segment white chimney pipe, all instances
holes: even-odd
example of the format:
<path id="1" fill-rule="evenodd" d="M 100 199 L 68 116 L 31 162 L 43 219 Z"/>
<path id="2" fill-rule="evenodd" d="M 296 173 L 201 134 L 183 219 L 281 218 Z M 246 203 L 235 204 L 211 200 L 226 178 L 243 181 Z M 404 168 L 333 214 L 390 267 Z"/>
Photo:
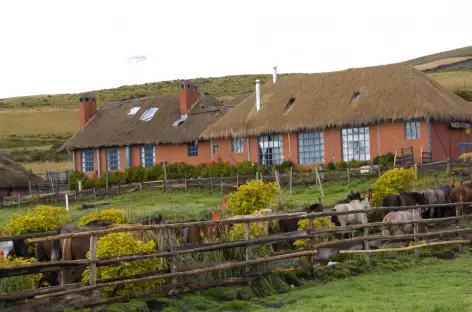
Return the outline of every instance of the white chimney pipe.
<path id="1" fill-rule="evenodd" d="M 256 110 L 259 111 L 261 106 L 261 102 L 260 89 L 260 80 L 256 80 Z"/>
<path id="2" fill-rule="evenodd" d="M 274 67 L 273 68 L 273 84 L 274 82 L 274 85 L 277 80 L 277 66 L 276 66 Z"/>

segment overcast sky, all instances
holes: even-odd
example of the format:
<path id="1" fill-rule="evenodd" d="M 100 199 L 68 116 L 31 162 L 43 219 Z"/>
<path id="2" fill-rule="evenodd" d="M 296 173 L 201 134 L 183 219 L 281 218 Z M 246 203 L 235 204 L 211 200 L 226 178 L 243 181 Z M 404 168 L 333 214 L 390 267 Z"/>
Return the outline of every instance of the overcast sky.
<path id="1" fill-rule="evenodd" d="M 280 72 L 320 72 L 397 62 L 436 52 L 472 45 L 470 30 L 472 0 L 400 0 L 390 1 L 346 0 L 278 1 L 244 0 L 230 1 L 182 0 L 128 1 L 78 0 L 74 1 L 0 0 L 0 98 L 36 94 L 71 93 L 163 80 L 243 74 L 271 73 L 275 64 Z M 140 62 L 126 63 L 131 56 L 144 56 Z"/>

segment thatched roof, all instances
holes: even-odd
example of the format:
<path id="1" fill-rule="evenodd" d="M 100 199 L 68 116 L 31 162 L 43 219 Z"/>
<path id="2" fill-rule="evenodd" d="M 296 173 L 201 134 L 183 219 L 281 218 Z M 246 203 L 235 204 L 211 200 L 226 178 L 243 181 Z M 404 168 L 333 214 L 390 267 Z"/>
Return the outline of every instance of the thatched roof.
<path id="1" fill-rule="evenodd" d="M 177 126 L 172 125 L 181 117 L 180 110 L 180 101 L 179 94 L 146 97 L 109 103 L 102 107 L 83 129 L 79 129 L 59 150 L 70 149 L 94 148 L 112 146 L 120 146 L 136 144 L 151 144 L 170 143 L 175 144 L 195 141 L 207 127 L 224 115 L 230 108 L 211 95 L 201 93 L 198 102 L 188 111 L 188 118 L 181 124 Z M 141 121 L 140 118 L 149 107 L 160 107 L 150 121 Z M 132 107 L 140 107 L 136 114 L 128 115 Z"/>
<path id="2" fill-rule="evenodd" d="M 205 139 L 212 138 L 258 135 L 265 133 L 283 133 L 315 129 L 373 124 L 385 120 L 405 120 L 417 118 L 421 119 L 429 117 L 436 120 L 472 120 L 472 106 L 460 97 L 448 91 L 437 82 L 429 78 L 419 70 L 405 64 L 392 64 L 380 66 L 352 69 L 330 73 L 304 74 L 280 78 L 274 85 L 271 81 L 261 87 L 261 109 L 256 111 L 256 99 L 254 93 L 218 121 L 206 129 L 201 137 Z M 357 89 L 360 93 L 359 100 L 351 100 Z M 293 101 L 291 108 L 287 111 L 288 103 Z"/>
<path id="3" fill-rule="evenodd" d="M 12 187 L 23 188 L 29 188 L 29 182 L 30 180 L 32 185 L 46 183 L 42 178 L 34 174 L 30 171 L 26 169 L 20 164 L 15 162 L 0 152 L 0 189 Z"/>

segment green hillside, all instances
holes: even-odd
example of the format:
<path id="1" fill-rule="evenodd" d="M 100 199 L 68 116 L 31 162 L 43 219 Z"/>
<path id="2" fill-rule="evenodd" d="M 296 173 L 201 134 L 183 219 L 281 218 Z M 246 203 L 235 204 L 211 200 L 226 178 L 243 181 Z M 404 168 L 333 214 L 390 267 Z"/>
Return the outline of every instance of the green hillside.
<path id="1" fill-rule="evenodd" d="M 450 58 L 472 56 L 472 46 L 469 46 L 452 50 L 437 53 L 425 56 L 420 57 L 407 61 L 405 62 L 414 66 L 423 64 L 436 61 L 443 59 Z"/>
<path id="2" fill-rule="evenodd" d="M 272 75 L 267 74 L 263 75 L 239 75 L 210 78 L 199 78 L 193 79 L 203 92 L 207 92 L 219 98 L 232 98 L 243 92 L 252 91 L 255 89 L 255 80 L 259 78 L 263 84 L 273 78 Z M 179 91 L 180 80 L 174 80 L 172 81 L 167 81 L 134 85 L 123 86 L 118 88 L 92 91 L 97 97 L 98 105 L 100 106 L 110 101 L 114 101 L 147 96 L 175 93 Z M 79 94 L 59 94 L 55 95 L 43 95 L 8 98 L 4 100 L 6 105 L 10 107 L 43 107 L 47 106 L 52 107 L 72 108 L 78 105 Z"/>

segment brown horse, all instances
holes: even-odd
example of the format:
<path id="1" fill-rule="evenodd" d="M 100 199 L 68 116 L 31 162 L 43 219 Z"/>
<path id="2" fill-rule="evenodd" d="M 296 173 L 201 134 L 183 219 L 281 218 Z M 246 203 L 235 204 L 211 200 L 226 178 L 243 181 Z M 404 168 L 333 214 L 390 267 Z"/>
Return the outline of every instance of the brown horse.
<path id="1" fill-rule="evenodd" d="M 451 203 L 456 203 L 456 215 L 460 215 L 464 213 L 467 214 L 470 212 L 471 208 L 469 204 L 461 204 L 461 202 L 472 202 L 472 185 L 466 184 L 462 185 L 457 185 L 453 188 L 452 189 L 450 193 L 450 199 Z"/>
<path id="2" fill-rule="evenodd" d="M 53 240 L 51 244 L 51 261 L 57 261 L 62 258 L 62 260 L 73 260 L 86 259 L 86 254 L 90 248 L 90 235 L 83 236 L 58 240 Z M 99 230 L 108 228 L 112 223 L 101 221 L 94 221 L 85 226 L 80 227 L 75 225 L 69 224 L 64 225 L 58 232 L 61 234 L 67 234 Z M 79 269 L 64 270 L 63 275 L 62 282 L 66 284 L 74 282 L 79 282 L 84 268 L 77 268 Z M 58 273 L 56 272 L 51 278 L 61 284 L 58 280 Z M 42 248 L 47 248 L 46 243 Z"/>

